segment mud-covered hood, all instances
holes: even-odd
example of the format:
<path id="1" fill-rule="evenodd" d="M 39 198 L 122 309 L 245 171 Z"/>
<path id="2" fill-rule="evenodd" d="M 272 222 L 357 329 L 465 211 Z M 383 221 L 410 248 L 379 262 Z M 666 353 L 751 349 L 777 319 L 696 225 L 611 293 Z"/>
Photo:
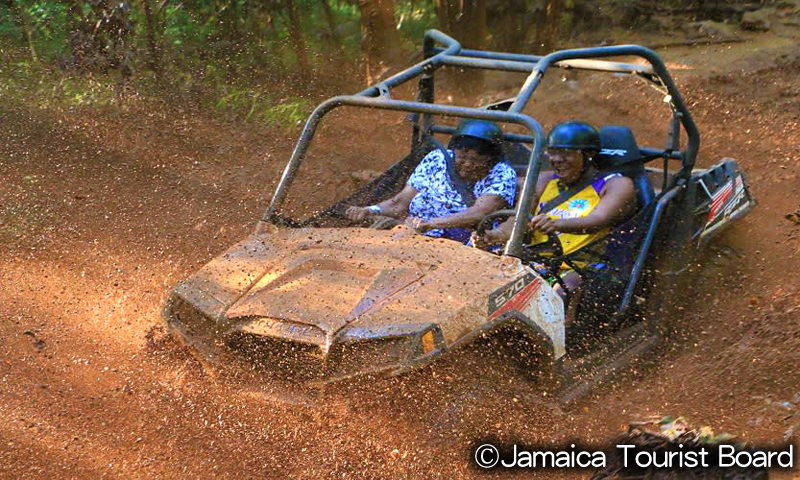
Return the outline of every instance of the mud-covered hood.
<path id="1" fill-rule="evenodd" d="M 456 338 L 472 330 L 485 320 L 487 295 L 520 275 L 522 267 L 516 259 L 499 257 L 446 240 L 433 239 L 415 234 L 405 227 L 397 227 L 389 232 L 363 229 L 277 229 L 249 237 L 215 259 L 186 281 L 180 290 L 195 297 L 199 291 L 215 300 L 214 317 L 229 328 L 270 329 L 270 322 L 281 322 L 296 329 L 314 329 L 309 334 L 330 337 L 346 327 L 377 330 L 392 325 L 408 325 L 432 322 L 440 324 L 445 337 Z"/>
<path id="2" fill-rule="evenodd" d="M 289 258 L 279 258 L 266 274 L 247 291 L 227 312 L 227 318 L 236 318 L 258 316 L 316 326 L 326 332 L 337 331 L 347 324 L 371 312 L 386 306 L 402 290 L 422 280 L 434 267 L 430 264 L 388 255 L 381 258 L 365 253 L 358 255 L 342 255 L 341 249 L 328 245 L 311 247 L 304 244 L 292 252 Z"/>

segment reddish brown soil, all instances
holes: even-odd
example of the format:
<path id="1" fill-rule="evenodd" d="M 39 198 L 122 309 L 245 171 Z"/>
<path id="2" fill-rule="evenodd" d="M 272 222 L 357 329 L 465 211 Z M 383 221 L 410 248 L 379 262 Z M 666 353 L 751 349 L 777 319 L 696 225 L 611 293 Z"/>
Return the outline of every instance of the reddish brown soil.
<path id="1" fill-rule="evenodd" d="M 791 420 L 764 407 L 764 396 L 789 401 L 800 392 L 800 279 L 800 224 L 785 215 L 799 211 L 800 93 L 798 66 L 769 64 L 744 76 L 738 71 L 708 74 L 692 69 L 676 70 L 677 78 L 703 135 L 703 166 L 725 156 L 736 157 L 747 173 L 759 207 L 712 245 L 690 290 L 683 292 L 680 328 L 656 366 L 631 379 L 596 390 L 577 406 L 565 410 L 549 402 L 535 382 L 512 361 L 485 344 L 463 351 L 412 377 L 382 382 L 364 391 L 345 390 L 313 406 L 275 401 L 250 385 L 215 378 L 182 349 L 153 329 L 171 287 L 253 228 L 290 153 L 296 136 L 215 120 L 166 105 L 136 103 L 105 109 L 42 110 L 0 101 L 0 445 L 0 476 L 121 476 L 128 477 L 287 476 L 472 476 L 468 447 L 477 439 L 490 437 L 533 444 L 559 443 L 575 438 L 591 443 L 611 439 L 626 422 L 655 414 L 677 414 L 755 442 L 779 442 Z M 644 125 L 638 138 L 660 146 L 650 112 L 658 97 L 637 104 L 619 86 L 622 79 L 607 79 L 582 86 L 581 102 L 570 101 L 568 82 L 553 86 L 554 97 L 533 109 L 546 127 L 570 113 L 596 121 Z M 664 52 L 668 60 L 696 68 L 719 47 Z M 330 149 L 364 141 L 357 131 L 375 126 L 363 120 L 333 132 Z M 335 196 L 354 183 L 305 187 Z M 401 142 L 377 143 L 378 152 L 395 152 Z M 352 158 L 367 155 L 351 147 Z M 366 160 L 356 168 L 371 169 Z"/>

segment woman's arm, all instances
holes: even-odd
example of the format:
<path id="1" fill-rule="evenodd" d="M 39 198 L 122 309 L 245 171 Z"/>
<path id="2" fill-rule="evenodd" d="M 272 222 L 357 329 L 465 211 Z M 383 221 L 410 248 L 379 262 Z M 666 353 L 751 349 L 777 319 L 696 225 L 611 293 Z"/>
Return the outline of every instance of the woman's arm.
<path id="1" fill-rule="evenodd" d="M 587 215 L 583 217 L 564 219 L 553 219 L 544 215 L 537 215 L 530 222 L 530 227 L 548 234 L 555 232 L 574 233 L 587 233 L 611 226 L 623 219 L 632 212 L 636 205 L 635 188 L 631 179 L 624 176 L 611 178 L 601 193 L 601 199 L 595 208 Z"/>
<path id="2" fill-rule="evenodd" d="M 483 236 L 478 236 L 473 233 L 472 240 L 474 245 L 480 248 L 484 248 L 493 245 L 498 245 L 507 242 L 510 237 L 516 217 L 512 216 L 494 229 L 486 231 Z M 535 212 L 538 207 L 538 202 L 547 185 L 553 177 L 553 171 L 542 171 L 539 176 L 531 205 Z"/>
<path id="3" fill-rule="evenodd" d="M 444 167 L 444 156 L 442 151 L 435 150 L 430 152 L 420 161 L 407 181 L 403 189 L 397 194 L 391 198 L 377 204 L 380 208 L 380 212 L 374 212 L 366 207 L 353 206 L 348 208 L 345 215 L 351 220 L 356 221 L 361 221 L 370 216 L 375 215 L 381 215 L 399 218 L 407 217 L 409 204 L 414 198 L 424 187 L 432 172 Z"/>
<path id="4" fill-rule="evenodd" d="M 407 215 L 409 205 L 418 192 L 415 188 L 410 185 L 406 184 L 404 188 L 396 195 L 384 201 L 377 204 L 381 210 L 380 215 L 398 218 L 402 218 Z M 350 220 L 357 221 L 361 221 L 368 217 L 377 214 L 366 207 L 351 206 L 346 210 L 346 215 Z"/>
<path id="5" fill-rule="evenodd" d="M 508 204 L 501 196 L 487 194 L 479 196 L 471 207 L 461 212 L 443 217 L 433 218 L 427 221 L 419 222 L 419 227 L 415 229 L 422 232 L 436 228 L 461 227 L 473 228 L 482 219 L 487 215 L 501 209 Z"/>
<path id="6" fill-rule="evenodd" d="M 511 216 L 504 222 L 493 229 L 485 231 L 483 235 L 479 235 L 474 231 L 471 236 L 471 241 L 473 245 L 479 248 L 485 248 L 494 245 L 498 245 L 507 242 L 511 235 L 515 218 L 515 216 Z"/>
<path id="7" fill-rule="evenodd" d="M 384 201 L 377 204 L 382 210 L 381 215 L 399 218 L 405 217 L 408 213 L 408 209 L 411 202 L 418 193 L 416 189 L 410 185 L 406 184 L 404 188 L 396 195 Z"/>

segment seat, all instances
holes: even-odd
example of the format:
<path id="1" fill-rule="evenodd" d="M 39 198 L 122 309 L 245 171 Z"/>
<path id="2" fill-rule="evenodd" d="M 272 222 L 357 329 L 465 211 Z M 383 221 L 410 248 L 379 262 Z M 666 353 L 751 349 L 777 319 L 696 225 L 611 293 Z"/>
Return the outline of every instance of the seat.
<path id="1" fill-rule="evenodd" d="M 626 287 L 635 258 L 645 234 L 656 196 L 649 177 L 644 167 L 645 163 L 632 132 L 629 127 L 617 125 L 606 125 L 598 130 L 602 148 L 595 160 L 598 167 L 602 172 L 616 172 L 631 178 L 635 186 L 638 207 L 637 212 L 624 222 L 616 227 L 603 238 L 573 254 L 571 261 L 600 262 L 607 264 L 607 268 L 597 269 L 585 269 L 581 274 L 584 278 L 584 295 L 581 302 L 591 307 L 582 313 L 587 325 L 593 325 L 601 319 L 610 317 L 617 308 L 622 295 Z"/>
<path id="2" fill-rule="evenodd" d="M 611 172 L 618 172 L 632 179 L 635 186 L 640 209 L 650 204 L 655 197 L 655 193 L 649 177 L 644 167 L 644 162 L 632 131 L 628 127 L 619 125 L 606 125 L 599 129 L 601 144 L 602 149 L 596 158 L 596 163 L 601 170 Z"/>
<path id="3" fill-rule="evenodd" d="M 503 145 L 503 151 L 505 156 L 505 160 L 510 164 L 517 174 L 518 190 L 521 190 L 525 177 L 529 163 L 531 149 L 519 142 L 506 141 Z"/>

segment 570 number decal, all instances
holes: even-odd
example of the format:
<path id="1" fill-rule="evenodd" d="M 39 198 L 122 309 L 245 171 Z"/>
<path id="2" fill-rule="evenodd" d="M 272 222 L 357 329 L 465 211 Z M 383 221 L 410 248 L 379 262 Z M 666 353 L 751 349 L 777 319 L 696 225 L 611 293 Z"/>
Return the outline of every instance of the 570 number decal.
<path id="1" fill-rule="evenodd" d="M 530 273 L 521 277 L 498 289 L 489 295 L 488 304 L 488 313 L 490 321 L 511 310 L 523 311 L 532 298 L 534 294 L 538 292 L 542 282 L 542 278 Z"/>

